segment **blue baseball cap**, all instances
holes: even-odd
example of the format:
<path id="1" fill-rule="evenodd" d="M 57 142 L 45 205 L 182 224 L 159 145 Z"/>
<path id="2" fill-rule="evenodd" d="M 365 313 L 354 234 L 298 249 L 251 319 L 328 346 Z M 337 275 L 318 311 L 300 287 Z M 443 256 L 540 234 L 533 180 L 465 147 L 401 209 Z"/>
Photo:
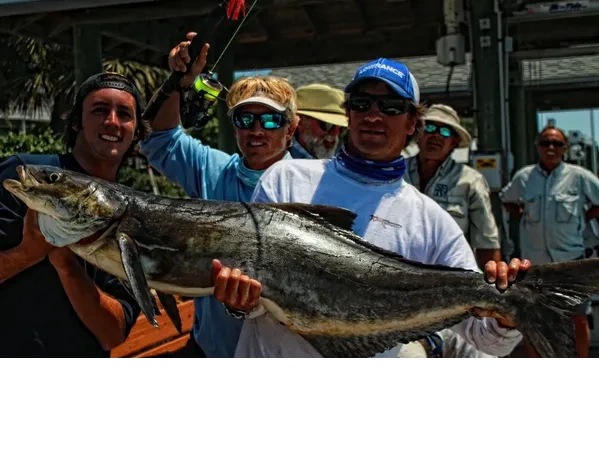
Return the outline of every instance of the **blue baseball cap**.
<path id="1" fill-rule="evenodd" d="M 356 85 L 366 80 L 370 79 L 379 80 L 385 83 L 395 92 L 401 96 L 409 99 L 416 103 L 420 103 L 420 96 L 419 87 L 416 80 L 408 69 L 404 64 L 384 58 L 380 58 L 359 67 L 352 81 L 345 87 L 345 93 L 351 92 Z"/>

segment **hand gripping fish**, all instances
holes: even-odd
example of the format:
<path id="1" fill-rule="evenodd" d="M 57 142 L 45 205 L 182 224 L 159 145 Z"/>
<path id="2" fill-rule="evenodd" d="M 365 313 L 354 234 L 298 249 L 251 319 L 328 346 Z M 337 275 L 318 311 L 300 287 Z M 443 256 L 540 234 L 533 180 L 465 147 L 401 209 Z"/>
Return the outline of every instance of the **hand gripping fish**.
<path id="1" fill-rule="evenodd" d="M 261 304 L 274 318 L 300 335 L 325 357 L 367 357 L 451 326 L 471 316 L 474 308 L 493 309 L 514 318 L 518 329 L 541 357 L 576 357 L 572 313 L 578 305 L 599 290 L 599 259 L 534 266 L 505 291 L 500 292 L 477 272 L 409 261 L 394 253 L 375 247 L 351 232 L 355 214 L 348 210 L 316 205 L 294 204 L 254 204 L 165 198 L 136 191 L 124 186 L 65 170 L 44 166 L 19 166 L 19 180 L 4 180 L 5 188 L 39 213 L 40 229 L 49 242 L 58 246 L 68 245 L 77 255 L 106 272 L 128 282 L 148 319 L 155 322 L 148 286 L 160 292 L 189 296 L 201 296 L 213 293 L 211 262 L 216 258 L 225 265 L 238 268 L 263 284 Z"/>

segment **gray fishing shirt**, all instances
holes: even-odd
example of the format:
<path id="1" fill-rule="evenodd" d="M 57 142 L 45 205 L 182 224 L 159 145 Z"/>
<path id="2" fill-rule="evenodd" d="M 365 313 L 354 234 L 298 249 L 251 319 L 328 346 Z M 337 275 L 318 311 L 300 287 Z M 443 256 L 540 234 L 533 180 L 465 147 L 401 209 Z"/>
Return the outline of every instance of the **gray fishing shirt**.
<path id="1" fill-rule="evenodd" d="M 488 185 L 483 175 L 469 166 L 457 162 L 449 156 L 442 164 L 424 189 L 423 193 L 434 200 L 452 216 L 464 233 L 473 248 L 478 249 L 500 249 L 499 231 L 492 210 Z M 420 181 L 418 169 L 418 157 L 407 158 L 407 169 L 403 179 L 420 190 Z"/>
<path id="2" fill-rule="evenodd" d="M 590 171 L 582 167 L 563 162 L 549 174 L 541 168 L 538 164 L 527 166 L 519 170 L 501 192 L 500 197 L 503 203 L 519 204 L 525 210 L 520 222 L 520 245 L 522 258 L 527 258 L 534 264 L 540 264 L 575 260 L 584 256 L 584 232 L 586 227 L 585 214 L 586 208 L 592 205 L 599 206 L 599 179 Z"/>

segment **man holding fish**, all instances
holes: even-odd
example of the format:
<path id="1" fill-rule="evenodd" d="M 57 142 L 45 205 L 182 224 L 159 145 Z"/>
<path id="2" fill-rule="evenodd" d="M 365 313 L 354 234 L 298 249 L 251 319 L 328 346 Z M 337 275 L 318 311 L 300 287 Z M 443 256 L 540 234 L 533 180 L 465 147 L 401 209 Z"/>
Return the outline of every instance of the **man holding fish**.
<path id="1" fill-rule="evenodd" d="M 253 197 L 254 202 L 298 202 L 332 205 L 349 209 L 359 214 L 353 231 L 378 246 L 393 251 L 411 260 L 478 271 L 476 259 L 460 228 L 446 211 L 402 180 L 407 166 L 401 154 L 404 148 L 422 133 L 424 109 L 420 102 L 419 88 L 416 80 L 404 64 L 381 58 L 361 66 L 345 90 L 348 97 L 346 104 L 349 119 L 349 143 L 330 161 L 313 160 L 282 162 L 271 167 L 260 180 Z M 245 322 L 237 351 L 237 356 L 318 356 L 317 352 L 307 346 L 302 338 L 263 315 Z M 453 328 L 473 346 L 486 354 L 507 356 L 521 340 L 521 334 L 513 328 L 512 319 L 499 317 L 492 311 L 479 311 L 483 319 L 469 318 Z M 514 281 L 519 269 L 528 269 L 530 262 L 513 259 L 509 266 L 505 263 L 488 262 L 485 269 L 488 280 L 496 283 L 499 289 L 506 289 L 509 281 Z M 216 297 L 233 309 L 248 311 L 256 306 L 254 299 L 238 299 L 235 293 Z M 402 348 L 398 346 L 377 356 L 396 357 Z M 287 343 L 284 351 L 279 343 Z"/>
<path id="2" fill-rule="evenodd" d="M 355 80 L 345 89 L 350 98 L 347 107 L 349 115 L 350 145 L 331 161 L 315 160 L 274 160 L 260 169 L 265 172 L 257 186 L 252 199 L 257 202 L 301 202 L 344 207 L 359 213 L 355 231 L 377 245 L 400 253 L 406 257 L 426 263 L 436 263 L 476 270 L 477 265 L 471 250 L 462 233 L 451 217 L 406 185 L 402 179 L 406 163 L 400 155 L 403 149 L 422 132 L 424 108 L 419 104 L 419 90 L 415 79 L 404 65 L 383 58 L 360 68 Z M 467 341 L 482 351 L 496 355 L 508 355 L 522 338 L 510 319 L 498 317 L 495 313 L 480 311 L 481 316 L 496 317 L 466 320 L 456 328 Z M 239 270 L 225 267 L 215 260 L 215 297 L 227 306 L 226 311 L 236 318 L 255 308 L 260 297 L 259 282 L 250 278 Z M 192 164 L 197 147 L 187 145 L 187 156 L 175 139 L 166 140 L 157 147 L 157 138 L 152 138 L 142 146 L 153 165 L 183 186 L 195 186 L 192 182 L 205 173 Z M 255 348 L 268 349 L 268 344 L 290 342 L 289 355 L 313 355 L 318 354 L 297 343 L 302 339 L 279 325 L 264 323 L 261 317 L 244 322 L 238 321 L 236 336 L 243 325 L 242 341 L 229 341 L 227 353 L 230 357 L 236 344 L 237 355 L 256 355 L 248 350 L 258 345 L 247 340 L 261 340 L 258 328 L 268 337 Z M 510 264 L 490 262 L 486 268 L 487 279 L 504 290 L 521 269 L 527 269 L 530 262 L 514 259 Z M 189 58 L 186 51 L 188 43 L 182 43 L 170 52 L 171 70 L 184 70 Z M 203 68 L 206 56 L 204 52 L 187 76 L 187 84 L 191 84 Z M 172 130 L 179 122 L 176 108 L 172 108 L 163 128 Z M 213 343 L 220 341 L 224 333 L 216 331 L 205 337 Z M 271 131 L 258 127 L 255 133 L 267 136 Z M 397 356 L 400 346 L 384 355 Z M 421 209 L 420 215 L 405 210 Z M 377 207 L 385 203 L 384 212 Z M 185 178 L 175 174 L 189 174 Z M 196 34 L 188 34 L 191 40 Z M 431 220 L 435 229 L 430 229 Z"/>
<path id="3" fill-rule="evenodd" d="M 0 301 L 5 319 L 0 334 L 0 355 L 22 357 L 107 357 L 111 349 L 124 342 L 140 311 L 138 304 L 126 291 L 117 279 L 77 258 L 67 247 L 55 247 L 49 244 L 39 230 L 44 224 L 35 211 L 28 209 L 25 204 L 2 187 L 2 181 L 17 178 L 16 168 L 20 165 L 48 165 L 71 170 L 113 181 L 126 155 L 147 132 L 141 117 L 143 107 L 140 95 L 132 83 L 120 75 L 103 73 L 91 77 L 81 85 L 68 119 L 65 140 L 66 147 L 72 151 L 63 155 L 21 154 L 6 159 L 0 165 Z"/>

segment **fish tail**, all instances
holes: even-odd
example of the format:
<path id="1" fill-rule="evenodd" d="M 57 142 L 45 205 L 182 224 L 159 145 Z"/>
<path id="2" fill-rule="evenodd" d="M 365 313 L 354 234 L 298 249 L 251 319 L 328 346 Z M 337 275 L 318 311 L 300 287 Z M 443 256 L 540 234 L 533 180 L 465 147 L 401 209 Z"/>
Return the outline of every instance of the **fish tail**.
<path id="1" fill-rule="evenodd" d="M 532 266 L 516 284 L 518 297 L 514 305 L 517 311 L 517 327 L 540 357 L 577 357 L 573 316 L 584 315 L 583 305 L 594 294 L 599 293 L 599 259 L 588 259 L 583 260 L 544 265 Z"/>

